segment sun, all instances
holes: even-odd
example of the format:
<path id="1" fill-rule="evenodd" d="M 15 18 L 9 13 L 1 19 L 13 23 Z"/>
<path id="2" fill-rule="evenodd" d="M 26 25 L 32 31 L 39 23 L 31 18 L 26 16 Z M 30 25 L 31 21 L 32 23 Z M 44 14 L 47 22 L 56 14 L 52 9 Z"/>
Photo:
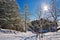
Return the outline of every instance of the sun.
<path id="1" fill-rule="evenodd" d="M 44 11 L 48 11 L 50 8 L 48 4 L 42 4 L 42 10 Z"/>
<path id="2" fill-rule="evenodd" d="M 44 5 L 43 8 L 44 11 L 48 11 L 48 5 Z"/>

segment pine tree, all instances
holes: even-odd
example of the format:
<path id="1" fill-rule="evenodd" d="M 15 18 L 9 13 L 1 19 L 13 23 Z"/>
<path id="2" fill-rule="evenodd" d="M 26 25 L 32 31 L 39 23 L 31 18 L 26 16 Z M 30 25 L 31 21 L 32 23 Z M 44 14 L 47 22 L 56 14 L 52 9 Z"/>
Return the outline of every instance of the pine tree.
<path id="1" fill-rule="evenodd" d="M 20 24 L 19 10 L 19 7 L 17 3 L 16 4 L 16 0 L 0 0 L 0 22 L 1 28 L 2 28 L 6 29 L 4 28 L 11 29 L 20 30 L 21 25 Z"/>

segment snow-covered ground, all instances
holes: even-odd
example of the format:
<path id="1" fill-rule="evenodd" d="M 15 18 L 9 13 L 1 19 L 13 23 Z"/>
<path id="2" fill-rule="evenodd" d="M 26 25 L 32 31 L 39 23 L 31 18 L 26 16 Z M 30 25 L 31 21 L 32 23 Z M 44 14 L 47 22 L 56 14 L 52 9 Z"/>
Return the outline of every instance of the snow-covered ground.
<path id="1" fill-rule="evenodd" d="M 56 32 L 51 32 L 45 33 L 43 34 L 43 38 L 40 37 L 41 38 L 39 39 L 40 38 L 36 36 L 37 35 L 33 33 L 28 31 L 26 33 L 22 32 L 18 32 L 14 30 L 2 29 L 0 31 L 0 40 L 40 40 L 44 39 L 42 40 L 60 40 L 60 31 Z"/>
<path id="2" fill-rule="evenodd" d="M 19 32 L 14 30 L 2 29 L 0 31 L 0 40 L 26 40 L 30 39 L 31 40 L 30 36 L 31 37 L 35 37 L 37 35 L 32 33 L 32 32 L 27 31 L 26 33 L 24 32 Z"/>

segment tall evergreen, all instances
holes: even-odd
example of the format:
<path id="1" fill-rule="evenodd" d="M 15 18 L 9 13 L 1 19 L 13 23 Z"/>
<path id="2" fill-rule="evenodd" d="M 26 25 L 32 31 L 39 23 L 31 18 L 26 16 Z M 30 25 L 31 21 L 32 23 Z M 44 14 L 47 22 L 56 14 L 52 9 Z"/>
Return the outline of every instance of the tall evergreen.
<path id="1" fill-rule="evenodd" d="M 20 18 L 21 14 L 19 17 L 19 7 L 16 1 L 17 0 L 0 0 L 0 27 L 6 29 L 11 29 L 20 30 L 21 25 L 20 22 L 21 19 Z"/>

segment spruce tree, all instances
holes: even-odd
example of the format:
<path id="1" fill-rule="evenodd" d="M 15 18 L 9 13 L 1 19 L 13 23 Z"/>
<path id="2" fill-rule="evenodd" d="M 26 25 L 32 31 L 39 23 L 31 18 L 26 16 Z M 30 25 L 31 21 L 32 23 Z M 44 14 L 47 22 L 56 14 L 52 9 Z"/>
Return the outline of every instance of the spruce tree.
<path id="1" fill-rule="evenodd" d="M 21 20 L 19 16 L 19 7 L 16 1 L 17 0 L 0 0 L 0 27 L 6 29 L 11 29 L 20 30 L 20 25 L 21 27 L 20 23 L 20 19 Z"/>

